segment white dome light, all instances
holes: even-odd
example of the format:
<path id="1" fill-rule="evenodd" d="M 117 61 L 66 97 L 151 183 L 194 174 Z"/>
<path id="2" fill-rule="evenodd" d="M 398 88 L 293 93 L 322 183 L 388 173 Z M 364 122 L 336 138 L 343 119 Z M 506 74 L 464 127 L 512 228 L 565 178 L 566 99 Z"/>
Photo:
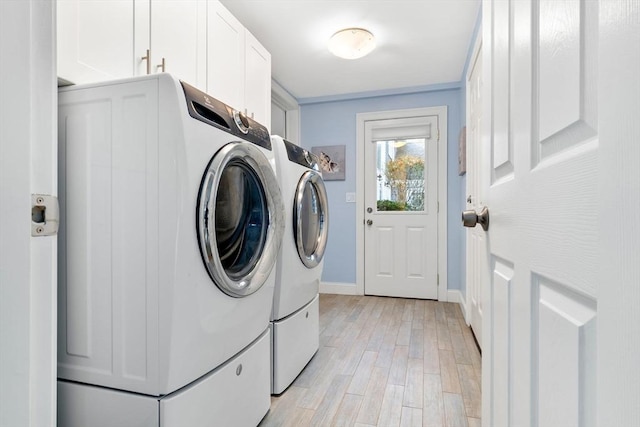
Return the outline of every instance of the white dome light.
<path id="1" fill-rule="evenodd" d="M 371 52 L 376 46 L 375 39 L 372 33 L 367 30 L 360 28 L 347 28 L 337 32 L 330 38 L 328 46 L 329 51 L 340 58 L 349 59 L 355 59 L 363 57 Z"/>

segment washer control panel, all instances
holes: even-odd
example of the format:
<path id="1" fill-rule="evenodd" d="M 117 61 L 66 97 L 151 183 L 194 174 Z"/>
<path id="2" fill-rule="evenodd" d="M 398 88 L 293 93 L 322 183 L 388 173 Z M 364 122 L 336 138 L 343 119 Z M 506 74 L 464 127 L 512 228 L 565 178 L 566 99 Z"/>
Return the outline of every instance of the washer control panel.
<path id="1" fill-rule="evenodd" d="M 223 130 L 231 134 L 267 149 L 272 150 L 271 142 L 269 133 L 266 127 L 213 97 L 191 86 L 184 82 L 181 82 L 185 94 L 188 113 L 193 118 L 202 122 Z"/>

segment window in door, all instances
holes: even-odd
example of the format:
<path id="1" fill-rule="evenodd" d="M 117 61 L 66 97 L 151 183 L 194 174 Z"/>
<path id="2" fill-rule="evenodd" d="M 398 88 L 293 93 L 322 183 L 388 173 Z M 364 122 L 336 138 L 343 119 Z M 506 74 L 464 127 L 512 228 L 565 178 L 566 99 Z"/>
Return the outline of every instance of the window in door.
<path id="1" fill-rule="evenodd" d="M 424 211 L 425 187 L 424 169 L 425 165 L 425 138 L 417 138 L 413 139 L 397 139 L 376 141 L 377 194 L 376 205 L 378 211 Z"/>

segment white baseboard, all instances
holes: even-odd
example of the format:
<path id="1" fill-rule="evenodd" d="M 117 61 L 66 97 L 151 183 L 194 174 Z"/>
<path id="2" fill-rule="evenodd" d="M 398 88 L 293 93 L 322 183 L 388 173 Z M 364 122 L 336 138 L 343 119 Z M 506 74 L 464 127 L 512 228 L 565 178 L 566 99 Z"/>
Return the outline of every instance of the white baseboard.
<path id="1" fill-rule="evenodd" d="M 454 289 L 450 289 L 447 293 L 447 301 L 450 302 L 459 304 L 464 317 L 466 322 L 468 323 L 468 317 L 467 312 L 466 301 L 462 294 L 460 290 Z"/>
<path id="2" fill-rule="evenodd" d="M 320 282 L 319 289 L 319 293 L 326 294 L 354 295 L 357 295 L 356 288 L 356 283 L 325 282 Z"/>

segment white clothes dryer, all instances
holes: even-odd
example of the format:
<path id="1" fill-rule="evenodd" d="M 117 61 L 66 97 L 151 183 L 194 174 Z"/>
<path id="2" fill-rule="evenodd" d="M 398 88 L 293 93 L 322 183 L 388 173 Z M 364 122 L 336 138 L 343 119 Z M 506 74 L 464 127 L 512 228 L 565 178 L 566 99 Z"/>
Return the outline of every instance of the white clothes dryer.
<path id="1" fill-rule="evenodd" d="M 270 407 L 270 317 L 275 279 L 274 268 L 284 229 L 283 204 L 275 172 L 275 159 L 267 129 L 212 97 L 164 73 L 137 78 L 59 89 L 59 190 L 61 214 L 59 252 L 58 425 L 68 426 L 256 426 Z"/>
<path id="2" fill-rule="evenodd" d="M 304 149 L 278 136 L 272 136 L 271 140 L 275 151 L 279 182 L 285 206 L 285 232 L 276 268 L 276 279 L 271 326 L 272 338 L 272 394 L 281 394 L 301 372 L 319 348 L 319 303 L 318 294 L 323 265 L 323 258 L 328 236 L 328 199 L 316 156 Z"/>

